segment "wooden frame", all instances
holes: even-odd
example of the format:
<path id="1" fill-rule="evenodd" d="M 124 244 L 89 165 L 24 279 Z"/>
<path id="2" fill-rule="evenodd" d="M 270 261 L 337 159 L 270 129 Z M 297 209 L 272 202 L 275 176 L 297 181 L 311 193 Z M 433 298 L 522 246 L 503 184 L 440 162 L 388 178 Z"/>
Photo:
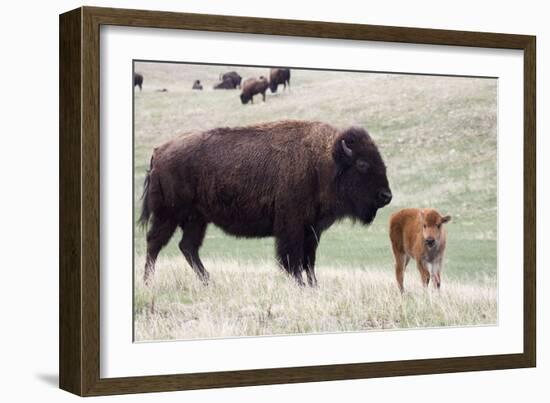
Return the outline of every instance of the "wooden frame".
<path id="1" fill-rule="evenodd" d="M 83 7 L 60 15 L 60 345 L 60 388 L 84 396 L 304 382 L 422 374 L 532 367 L 536 365 L 536 286 L 535 274 L 536 260 L 536 147 L 535 139 L 536 87 L 536 42 L 534 36 L 394 27 L 287 20 Z M 99 343 L 100 338 L 99 295 L 100 286 L 99 271 L 99 192 L 100 188 L 99 159 L 99 29 L 102 24 L 129 26 L 345 39 L 512 49 L 519 49 L 524 51 L 524 327 L 524 350 L 522 354 L 514 354 L 319 366 L 118 378 L 100 378 Z"/>

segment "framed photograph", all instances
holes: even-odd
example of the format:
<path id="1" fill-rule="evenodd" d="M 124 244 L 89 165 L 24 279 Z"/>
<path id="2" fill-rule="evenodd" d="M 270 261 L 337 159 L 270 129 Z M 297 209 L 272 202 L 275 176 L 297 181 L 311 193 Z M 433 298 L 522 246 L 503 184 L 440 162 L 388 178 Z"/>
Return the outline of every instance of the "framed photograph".
<path id="1" fill-rule="evenodd" d="M 60 15 L 60 388 L 84 396 L 534 367 L 536 362 L 535 259 L 536 220 L 535 89 L 535 36 L 83 7 Z"/>

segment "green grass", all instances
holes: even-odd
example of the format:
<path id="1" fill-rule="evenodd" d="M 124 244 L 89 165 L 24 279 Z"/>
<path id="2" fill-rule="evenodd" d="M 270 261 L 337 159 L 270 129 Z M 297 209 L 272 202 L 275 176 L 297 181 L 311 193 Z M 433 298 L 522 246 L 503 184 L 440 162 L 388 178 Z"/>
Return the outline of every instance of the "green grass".
<path id="1" fill-rule="evenodd" d="M 205 130 L 222 126 L 239 126 L 282 119 L 320 120 L 343 128 L 354 124 L 366 127 L 377 143 L 388 168 L 388 176 L 394 199 L 389 206 L 381 210 L 373 224 L 367 227 L 345 220 L 334 225 L 324 233 L 319 247 L 317 276 L 322 282 L 324 270 L 376 270 L 392 275 L 393 263 L 387 228 L 389 214 L 406 207 L 432 207 L 453 217 L 448 227 L 448 245 L 444 268 L 444 282 L 474 283 L 486 278 L 496 285 L 497 223 L 496 153 L 497 145 L 497 80 L 486 79 L 292 70 L 291 91 L 268 94 L 265 104 L 259 96 L 253 105 L 241 105 L 238 90 L 212 90 L 220 72 L 236 69 L 244 77 L 267 75 L 267 69 L 213 66 L 137 63 L 136 70 L 144 74 L 144 91 L 135 93 L 135 206 L 139 207 L 143 181 L 153 147 L 181 133 Z M 218 262 L 226 260 L 246 265 L 262 264 L 273 260 L 274 244 L 272 239 L 236 239 L 210 224 L 201 253 L 203 259 Z M 185 271 L 190 271 L 180 254 L 177 243 L 181 234 L 176 234 L 158 258 L 175 264 Z M 136 227 L 135 236 L 136 262 L 141 262 L 145 251 L 144 231 Z M 418 281 L 416 270 L 411 263 L 405 283 Z M 194 79 L 200 79 L 205 91 L 191 91 Z M 213 279 L 218 275 L 215 269 L 209 267 Z M 136 220 L 140 212 L 137 207 L 134 212 Z M 168 92 L 155 92 L 164 87 Z"/>

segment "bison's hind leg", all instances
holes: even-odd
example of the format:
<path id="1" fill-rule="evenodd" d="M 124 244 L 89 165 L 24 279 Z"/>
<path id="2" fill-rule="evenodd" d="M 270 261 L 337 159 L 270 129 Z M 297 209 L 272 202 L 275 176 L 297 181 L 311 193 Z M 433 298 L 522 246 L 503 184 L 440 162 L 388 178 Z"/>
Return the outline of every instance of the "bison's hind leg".
<path id="1" fill-rule="evenodd" d="M 408 263 L 410 258 L 405 252 L 403 248 L 402 242 L 402 238 L 397 235 L 394 231 L 390 231 L 390 236 L 392 244 L 392 251 L 394 255 L 395 263 L 395 274 L 398 287 L 401 293 L 405 292 L 404 291 L 404 272 Z"/>
<path id="2" fill-rule="evenodd" d="M 401 293 L 405 292 L 404 291 L 404 273 L 407 265 L 409 261 L 409 257 L 405 254 L 398 253 L 394 253 L 395 259 L 395 274 L 398 287 Z"/>
<path id="3" fill-rule="evenodd" d="M 144 275 L 144 282 L 147 284 L 154 273 L 155 267 L 155 262 L 160 251 L 168 242 L 172 236 L 177 226 L 176 221 L 168 217 L 161 215 L 153 214 L 152 223 L 147 233 L 146 239 L 147 241 L 147 252 Z"/>
<path id="4" fill-rule="evenodd" d="M 199 256 L 198 251 L 202 244 L 205 235 L 207 224 L 201 217 L 194 217 L 193 218 L 181 225 L 180 225 L 183 231 L 183 235 L 179 245 L 180 250 L 191 267 L 202 281 L 207 285 L 209 278 L 209 274 L 206 270 Z"/>

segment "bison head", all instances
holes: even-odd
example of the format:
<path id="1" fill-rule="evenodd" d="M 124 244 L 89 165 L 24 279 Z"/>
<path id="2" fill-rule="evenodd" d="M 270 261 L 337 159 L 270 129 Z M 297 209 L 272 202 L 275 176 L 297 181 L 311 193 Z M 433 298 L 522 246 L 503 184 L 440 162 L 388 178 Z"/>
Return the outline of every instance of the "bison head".
<path id="1" fill-rule="evenodd" d="M 240 97 L 242 104 L 246 104 L 250 101 L 251 97 L 250 95 L 243 93 L 241 93 Z"/>
<path id="2" fill-rule="evenodd" d="M 378 210 L 391 202 L 392 195 L 386 174 L 386 167 L 376 145 L 367 132 L 361 128 L 351 128 L 342 132 L 337 138 L 333 146 L 332 156 L 337 166 L 337 188 L 338 196 L 344 206 L 345 214 L 357 218 L 366 224 L 370 224 L 374 219 Z"/>
<path id="3" fill-rule="evenodd" d="M 422 230 L 423 238 L 425 246 L 429 249 L 437 249 L 439 246 L 441 237 L 442 229 L 442 225 L 450 221 L 452 217 L 448 216 L 441 216 L 436 210 L 430 209 L 426 209 L 424 210 L 420 210 L 419 214 L 420 216 L 420 221 L 422 224 Z"/>
<path id="4" fill-rule="evenodd" d="M 277 92 L 278 84 L 276 81 L 272 80 L 271 82 L 270 80 L 269 86 L 270 90 L 272 93 L 276 93 Z"/>

